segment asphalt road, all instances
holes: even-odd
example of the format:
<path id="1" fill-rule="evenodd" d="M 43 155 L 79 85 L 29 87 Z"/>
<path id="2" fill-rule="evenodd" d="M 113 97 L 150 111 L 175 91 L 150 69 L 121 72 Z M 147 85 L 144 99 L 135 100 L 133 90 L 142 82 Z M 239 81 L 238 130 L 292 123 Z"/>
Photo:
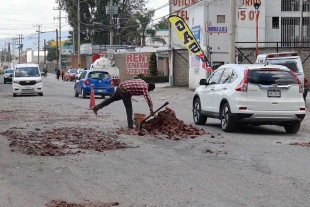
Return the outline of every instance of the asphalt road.
<path id="1" fill-rule="evenodd" d="M 243 127 L 232 133 L 223 133 L 219 125 L 220 121 L 213 119 L 208 120 L 206 125 L 202 127 L 206 132 L 210 133 L 197 138 L 180 141 L 162 140 L 147 136 L 143 137 L 124 135 L 119 139 L 138 148 L 98 153 L 88 153 L 77 156 L 52 157 L 29 156 L 19 153 L 10 151 L 9 142 L 6 137 L 0 135 L 0 207 L 41 207 L 52 200 L 57 199 L 64 199 L 72 202 L 99 201 L 111 202 L 118 201 L 120 206 L 177 207 L 308 207 L 310 202 L 310 173 L 309 148 L 289 145 L 292 142 L 310 142 L 309 118 L 307 116 L 298 135 L 287 135 L 282 127 L 271 126 L 257 127 Z M 112 104 L 100 111 L 97 117 L 88 109 L 90 99 L 75 98 L 73 92 L 74 82 L 57 81 L 53 74 L 44 79 L 44 97 L 30 96 L 12 98 L 12 84 L 3 84 L 3 76 L 0 76 L 0 109 L 1 113 L 12 110 L 20 110 L 20 116 L 9 120 L 0 120 L 0 133 L 12 127 L 24 127 L 28 128 L 41 127 L 48 129 L 63 126 L 86 126 L 103 130 L 113 130 L 126 125 L 125 109 L 122 102 Z M 183 88 L 170 88 L 159 87 L 151 94 L 155 109 L 168 100 L 172 109 L 176 111 L 177 118 L 184 120 L 188 124 L 193 124 L 191 110 L 191 102 L 192 92 Z M 39 111 L 41 116 L 50 116 L 46 113 L 60 114 L 58 122 L 20 121 L 24 116 L 31 116 Z M 135 97 L 139 102 L 133 102 L 134 112 L 149 113 L 146 103 L 142 97 Z M 97 103 L 103 99 L 97 98 Z M 210 150 L 215 153 L 205 153 Z M 83 118 L 76 118 L 83 114 Z"/>

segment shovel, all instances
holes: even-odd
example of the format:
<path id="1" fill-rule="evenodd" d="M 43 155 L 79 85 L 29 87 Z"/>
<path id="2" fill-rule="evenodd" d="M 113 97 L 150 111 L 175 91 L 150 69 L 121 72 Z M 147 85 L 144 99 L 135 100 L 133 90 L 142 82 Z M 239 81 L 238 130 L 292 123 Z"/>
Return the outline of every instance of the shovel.
<path id="1" fill-rule="evenodd" d="M 152 115 L 149 115 L 149 116 L 145 118 L 145 119 L 141 121 L 139 126 L 138 130 L 141 130 L 142 126 Z M 168 100 L 166 103 L 165 103 L 159 108 L 154 112 L 154 115 L 160 110 L 169 104 Z"/>

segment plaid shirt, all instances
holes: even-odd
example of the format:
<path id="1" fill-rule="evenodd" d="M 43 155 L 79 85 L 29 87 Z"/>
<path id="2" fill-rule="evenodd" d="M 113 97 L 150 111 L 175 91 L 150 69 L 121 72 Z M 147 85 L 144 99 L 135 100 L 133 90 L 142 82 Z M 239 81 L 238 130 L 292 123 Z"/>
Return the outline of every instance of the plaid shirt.
<path id="1" fill-rule="evenodd" d="M 126 80 L 119 84 L 119 87 L 127 93 L 131 95 L 143 95 L 145 98 L 149 106 L 150 110 L 153 110 L 153 106 L 148 90 L 148 85 L 144 80 L 138 79 L 134 79 L 136 80 Z"/>

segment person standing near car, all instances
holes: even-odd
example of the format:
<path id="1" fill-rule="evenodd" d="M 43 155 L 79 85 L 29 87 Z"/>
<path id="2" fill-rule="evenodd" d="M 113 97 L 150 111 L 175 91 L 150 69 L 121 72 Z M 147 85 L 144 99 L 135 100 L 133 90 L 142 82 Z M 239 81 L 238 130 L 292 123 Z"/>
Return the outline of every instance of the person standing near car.
<path id="1" fill-rule="evenodd" d="M 148 104 L 150 110 L 150 114 L 153 116 L 154 115 L 153 108 L 153 104 L 150 97 L 149 92 L 154 90 L 155 88 L 155 84 L 153 83 L 147 83 L 143 80 L 139 79 L 134 79 L 136 80 L 127 80 L 122 82 L 116 89 L 114 93 L 110 98 L 106 99 L 99 104 L 95 106 L 92 108 L 93 112 L 97 115 L 97 111 L 101 109 L 106 106 L 107 106 L 115 101 L 123 100 L 124 105 L 126 109 L 127 116 L 128 128 L 133 129 L 133 125 L 132 112 L 133 114 L 131 97 L 134 96 L 143 95 L 145 98 Z"/>
<path id="2" fill-rule="evenodd" d="M 56 70 L 56 76 L 58 81 L 59 81 L 60 73 L 60 69 L 58 67 Z"/>

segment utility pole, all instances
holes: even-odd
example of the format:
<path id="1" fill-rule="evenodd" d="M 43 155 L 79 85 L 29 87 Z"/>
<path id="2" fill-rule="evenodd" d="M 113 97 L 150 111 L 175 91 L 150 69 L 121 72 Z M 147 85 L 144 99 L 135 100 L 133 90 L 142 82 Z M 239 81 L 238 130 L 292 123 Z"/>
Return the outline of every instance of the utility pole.
<path id="1" fill-rule="evenodd" d="M 80 58 L 80 0 L 78 0 L 78 41 L 77 45 L 78 49 L 78 67 L 79 69 L 81 65 L 79 64 L 81 63 Z"/>
<path id="2" fill-rule="evenodd" d="M 41 26 L 43 25 L 39 24 L 37 25 L 33 25 L 34 27 L 38 27 L 38 30 L 35 32 L 38 32 L 38 54 L 37 63 L 39 66 L 40 61 L 39 63 L 40 57 L 40 34 L 45 32 L 41 32 Z"/>
<path id="3" fill-rule="evenodd" d="M 56 57 L 57 61 L 59 57 L 59 53 L 58 46 L 59 46 L 58 41 L 58 31 L 56 28 L 56 49 L 57 47 L 56 52 Z M 59 66 L 58 67 L 59 69 Z"/>
<path id="4" fill-rule="evenodd" d="M 61 1 L 59 1 L 59 6 L 58 8 L 54 8 L 54 10 L 59 10 L 59 18 L 58 16 L 59 24 L 59 55 L 58 60 L 60 69 L 62 69 L 62 60 L 61 56 L 62 52 L 62 48 L 60 47 L 62 47 L 61 34 L 61 19 L 63 18 L 67 18 L 65 17 L 61 17 L 61 13 L 62 7 Z"/>
<path id="5" fill-rule="evenodd" d="M 113 15 L 111 12 L 110 17 L 110 49 L 113 49 Z M 110 0 L 110 5 L 112 8 L 113 4 L 113 0 Z"/>
<path id="6" fill-rule="evenodd" d="M 300 45 L 302 45 L 303 37 L 303 2 L 305 1 L 301 0 L 300 1 L 300 16 L 301 14 L 300 21 L 300 25 L 299 23 L 300 27 L 299 29 L 300 37 Z"/>
<path id="7" fill-rule="evenodd" d="M 44 38 L 44 64 L 46 64 L 46 40 Z"/>
<path id="8" fill-rule="evenodd" d="M 236 10 L 237 7 L 236 0 L 231 0 L 230 3 L 230 36 L 229 53 L 229 63 L 233 63 L 234 64 L 236 60 L 235 53 L 235 46 L 236 28 L 236 17 L 237 19 Z"/>
<path id="9" fill-rule="evenodd" d="M 20 61 L 21 51 L 23 47 L 22 40 L 23 40 L 23 36 L 24 35 L 20 34 L 18 36 L 18 51 L 19 49 L 18 63 L 22 63 Z M 17 39 L 14 40 L 17 41 Z"/>

